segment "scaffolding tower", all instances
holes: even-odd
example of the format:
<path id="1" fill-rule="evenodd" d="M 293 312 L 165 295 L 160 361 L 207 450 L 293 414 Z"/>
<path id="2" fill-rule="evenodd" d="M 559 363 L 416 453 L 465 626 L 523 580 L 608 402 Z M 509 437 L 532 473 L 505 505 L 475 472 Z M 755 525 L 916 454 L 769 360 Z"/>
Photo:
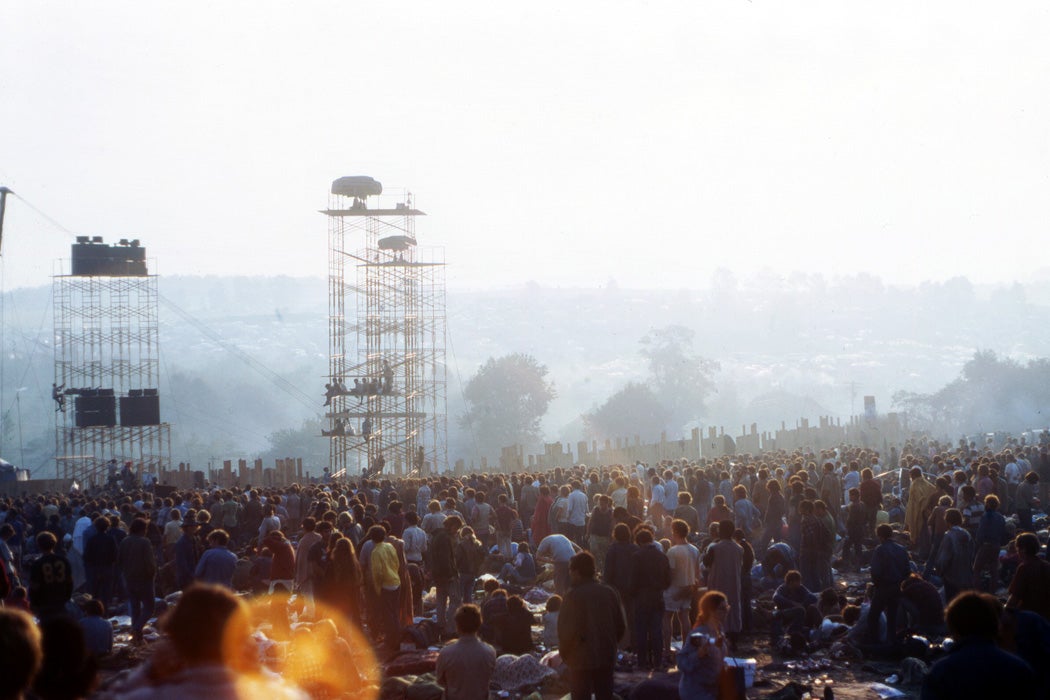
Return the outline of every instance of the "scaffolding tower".
<path id="1" fill-rule="evenodd" d="M 447 413 L 445 263 L 442 248 L 422 248 L 416 244 L 415 218 L 425 214 L 413 207 L 410 193 L 395 197 L 382 195 L 382 186 L 370 177 L 340 177 L 332 186 L 328 210 L 323 211 L 329 218 L 329 329 L 330 371 L 325 393 L 328 427 L 322 434 L 330 440 L 330 474 L 337 479 L 359 474 L 375 475 L 385 470 L 394 474 L 429 473 L 447 470 Z"/>
<path id="2" fill-rule="evenodd" d="M 114 466 L 130 462 L 136 475 L 170 468 L 170 425 L 160 421 L 159 398 L 159 345 L 157 276 L 148 274 L 144 248 L 135 240 L 107 246 L 100 237 L 78 236 L 68 264 L 59 260 L 53 278 L 55 357 L 53 397 L 56 403 L 56 474 L 60 477 L 101 484 L 112 476 Z"/>

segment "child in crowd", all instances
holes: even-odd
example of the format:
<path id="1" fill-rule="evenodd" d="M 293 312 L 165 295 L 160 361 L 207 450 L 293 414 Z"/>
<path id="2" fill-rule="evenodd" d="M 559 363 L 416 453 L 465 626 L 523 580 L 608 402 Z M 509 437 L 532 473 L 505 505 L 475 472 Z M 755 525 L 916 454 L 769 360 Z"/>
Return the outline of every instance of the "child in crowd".
<path id="1" fill-rule="evenodd" d="M 542 617 L 543 625 L 543 632 L 542 634 L 543 644 L 549 648 L 558 646 L 558 632 L 557 628 L 559 613 L 562 601 L 562 597 L 558 595 L 553 595 L 547 600 L 546 604 L 545 611 Z"/>

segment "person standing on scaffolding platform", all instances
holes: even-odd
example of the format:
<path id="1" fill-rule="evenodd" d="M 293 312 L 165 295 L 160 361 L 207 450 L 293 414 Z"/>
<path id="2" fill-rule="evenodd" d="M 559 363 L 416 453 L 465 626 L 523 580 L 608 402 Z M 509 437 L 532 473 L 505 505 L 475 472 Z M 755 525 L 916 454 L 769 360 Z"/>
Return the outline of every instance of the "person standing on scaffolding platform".
<path id="1" fill-rule="evenodd" d="M 383 394 L 393 394 L 393 371 L 388 361 L 384 359 L 382 372 L 383 378 L 383 383 L 381 390 Z"/>

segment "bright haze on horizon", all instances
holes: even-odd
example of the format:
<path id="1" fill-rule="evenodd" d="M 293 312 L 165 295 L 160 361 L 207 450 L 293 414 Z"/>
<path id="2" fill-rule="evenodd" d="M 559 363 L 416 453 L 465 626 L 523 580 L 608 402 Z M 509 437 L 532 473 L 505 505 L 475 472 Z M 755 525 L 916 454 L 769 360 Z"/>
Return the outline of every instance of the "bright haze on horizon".
<path id="1" fill-rule="evenodd" d="M 1048 218 L 1050 7 L 1038 2 L 973 5 L 950 2 L 904 3 L 649 2 L 493 3 L 22 2 L 6 1 L 0 35 L 0 182 L 75 234 L 141 239 L 161 274 L 326 275 L 328 186 L 339 175 L 370 174 L 390 189 L 409 188 L 428 217 L 419 223 L 420 244 L 445 246 L 450 289 L 518 285 L 597 286 L 612 278 L 625 287 L 705 287 L 715 271 L 819 272 L 829 277 L 867 272 L 897 285 L 967 276 L 976 283 L 1024 282 L 1050 274 L 1043 246 Z M 9 198 L 3 244 L 5 288 L 49 284 L 54 259 L 68 257 L 71 237 L 17 198 Z"/>

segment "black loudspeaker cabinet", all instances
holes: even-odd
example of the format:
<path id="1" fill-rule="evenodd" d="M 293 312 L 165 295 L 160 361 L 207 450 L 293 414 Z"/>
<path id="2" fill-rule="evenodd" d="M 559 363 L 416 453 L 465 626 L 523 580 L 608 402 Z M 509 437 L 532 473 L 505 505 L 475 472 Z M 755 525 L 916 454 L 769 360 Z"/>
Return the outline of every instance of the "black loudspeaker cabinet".
<path id="1" fill-rule="evenodd" d="M 75 403 L 75 421 L 78 428 L 99 426 L 112 427 L 116 425 L 116 397 L 111 395 L 104 396 L 77 396 Z"/>
<path id="2" fill-rule="evenodd" d="M 139 426 L 160 425 L 160 419 L 159 396 L 153 395 L 151 396 L 129 396 L 120 398 L 120 426 Z"/>

